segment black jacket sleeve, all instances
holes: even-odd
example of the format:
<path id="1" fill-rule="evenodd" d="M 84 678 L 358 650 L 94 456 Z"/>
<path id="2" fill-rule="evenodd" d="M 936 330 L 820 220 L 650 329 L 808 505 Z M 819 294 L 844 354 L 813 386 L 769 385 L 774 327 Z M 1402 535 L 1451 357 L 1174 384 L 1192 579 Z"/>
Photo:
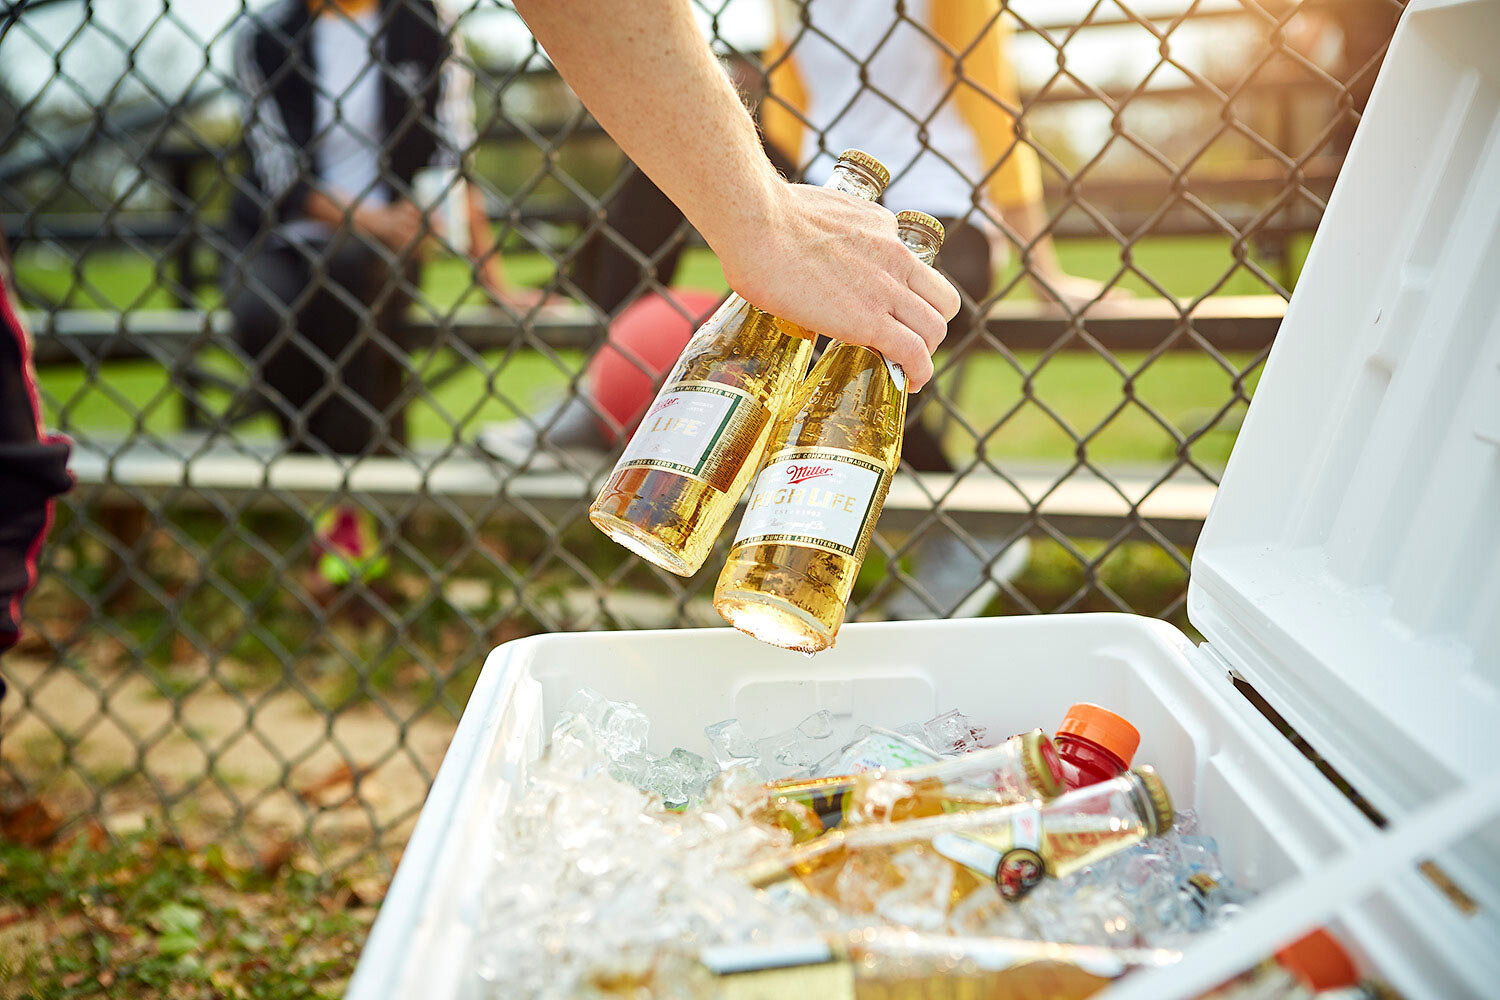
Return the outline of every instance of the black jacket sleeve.
<path id="1" fill-rule="evenodd" d="M 235 77 L 242 106 L 244 143 L 257 184 L 270 203 L 259 207 L 279 223 L 300 217 L 304 213 L 310 188 L 302 152 L 291 136 L 276 92 L 266 78 L 266 62 L 274 60 L 276 53 L 261 25 L 253 20 L 241 27 L 236 40 Z"/>
<path id="2" fill-rule="evenodd" d="M 67 468 L 69 445 L 65 438 L 46 435 L 42 429 L 39 401 L 28 336 L 10 300 L 3 272 L 0 268 L 0 652 L 12 646 L 18 638 L 21 597 L 35 584 L 41 545 L 51 520 L 53 498 L 71 487 L 72 480 Z"/>

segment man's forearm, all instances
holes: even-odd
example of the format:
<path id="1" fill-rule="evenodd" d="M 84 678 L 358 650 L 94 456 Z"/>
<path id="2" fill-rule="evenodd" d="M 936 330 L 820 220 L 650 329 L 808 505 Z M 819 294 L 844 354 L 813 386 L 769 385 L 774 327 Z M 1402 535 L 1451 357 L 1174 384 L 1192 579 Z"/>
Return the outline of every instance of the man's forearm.
<path id="1" fill-rule="evenodd" d="M 748 301 L 790 323 L 879 351 L 904 367 L 914 392 L 933 374 L 931 355 L 961 303 L 957 291 L 931 268 L 921 263 L 897 237 L 895 217 L 890 211 L 842 192 L 785 183 L 768 161 L 753 122 L 698 29 L 687 0 L 516 0 L 516 6 L 567 82 L 621 148 L 682 211 L 718 255 L 731 287 Z"/>
<path id="2" fill-rule="evenodd" d="M 754 122 L 702 37 L 686 0 L 636 0 L 628 4 L 603 3 L 598 0 L 517 0 L 516 6 L 557 67 L 593 115 L 628 155 L 684 213 L 722 259 L 731 257 L 764 220 L 775 200 L 775 187 L 783 183 L 764 154 Z"/>

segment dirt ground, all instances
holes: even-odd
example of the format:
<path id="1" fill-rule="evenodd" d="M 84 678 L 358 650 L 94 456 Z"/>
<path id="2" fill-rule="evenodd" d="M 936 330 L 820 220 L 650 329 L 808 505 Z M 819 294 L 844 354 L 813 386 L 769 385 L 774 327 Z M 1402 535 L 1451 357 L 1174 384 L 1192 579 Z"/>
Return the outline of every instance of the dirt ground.
<path id="1" fill-rule="evenodd" d="M 90 781 L 101 788 L 99 818 L 110 832 L 123 835 L 142 827 L 162 797 L 172 802 L 172 824 L 207 834 L 229 821 L 247 839 L 312 837 L 353 847 L 379 830 L 380 847 L 400 849 L 457 725 L 451 710 L 386 693 L 380 701 L 355 703 L 329 716 L 315 691 L 293 679 L 267 690 L 237 692 L 235 683 L 206 674 L 205 682 L 173 702 L 141 671 L 115 671 L 84 679 L 77 671 L 20 655 L 4 662 L 12 690 L 0 709 L 0 755 L 7 770 L 65 815 L 73 804 L 91 805 Z M 69 768 L 62 767 L 65 744 L 73 743 Z"/>

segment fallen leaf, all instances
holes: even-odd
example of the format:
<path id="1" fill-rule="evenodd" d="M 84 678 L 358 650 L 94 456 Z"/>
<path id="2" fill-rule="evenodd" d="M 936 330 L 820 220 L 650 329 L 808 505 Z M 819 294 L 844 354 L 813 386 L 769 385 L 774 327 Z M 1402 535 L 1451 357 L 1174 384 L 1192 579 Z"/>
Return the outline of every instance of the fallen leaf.
<path id="1" fill-rule="evenodd" d="M 187 635 L 182 633 L 177 633 L 172 640 L 172 656 L 175 664 L 181 665 L 199 660 L 202 655 L 199 649 Z"/>
<path id="2" fill-rule="evenodd" d="M 256 867 L 263 874 L 267 876 L 273 876 L 280 872 L 291 860 L 296 850 L 296 845 L 293 841 L 285 839 L 275 839 L 266 845 L 258 852 L 256 860 Z"/>
<path id="3" fill-rule="evenodd" d="M 100 986 L 107 989 L 108 987 L 112 986 L 115 980 L 115 975 L 112 970 L 105 969 L 98 974 L 97 981 Z"/>
<path id="4" fill-rule="evenodd" d="M 90 818 L 86 821 L 81 828 L 77 830 L 71 839 L 84 838 L 90 850 L 97 852 L 102 850 L 107 846 L 109 839 L 108 832 L 98 820 Z"/>
<path id="5" fill-rule="evenodd" d="M 0 907 L 0 930 L 29 918 L 29 910 L 17 905 L 7 904 Z"/>
<path id="6" fill-rule="evenodd" d="M 321 776 L 297 788 L 297 794 L 305 801 L 312 805 L 323 808 L 352 799 L 352 789 L 360 773 L 349 762 L 345 761 L 334 767 Z"/>
<path id="7" fill-rule="evenodd" d="M 56 836 L 59 826 L 59 821 L 46 805 L 37 799 L 30 799 L 15 808 L 0 810 L 0 838 L 28 847 L 41 847 L 50 843 Z"/>
<path id="8" fill-rule="evenodd" d="M 81 985 L 88 979 L 89 973 L 86 971 L 78 971 L 64 975 L 61 979 L 61 983 L 64 988 L 71 989 L 75 988 Z"/>
<path id="9" fill-rule="evenodd" d="M 355 908 L 365 906 L 378 906 L 383 900 L 388 890 L 388 883 L 382 880 L 374 878 L 357 879 L 350 883 L 349 908 Z"/>

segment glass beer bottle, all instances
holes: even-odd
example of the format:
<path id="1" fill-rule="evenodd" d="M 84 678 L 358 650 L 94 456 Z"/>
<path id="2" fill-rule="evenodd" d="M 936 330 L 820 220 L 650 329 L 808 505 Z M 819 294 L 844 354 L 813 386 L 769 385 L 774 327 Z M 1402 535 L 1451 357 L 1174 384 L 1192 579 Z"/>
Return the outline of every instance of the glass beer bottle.
<path id="1" fill-rule="evenodd" d="M 624 450 L 611 475 L 590 508 L 590 520 L 610 538 L 658 566 L 683 577 L 698 571 L 755 470 L 774 421 L 806 370 L 812 347 L 812 334 L 756 308 L 733 293 L 692 337 Z M 878 199 L 890 175 L 877 159 L 855 149 L 843 152 L 826 187 L 872 201 Z"/>
<path id="2" fill-rule="evenodd" d="M 968 874 L 954 883 L 957 898 L 984 882 L 997 886 L 1001 900 L 1012 902 L 1024 897 L 1044 877 L 1061 878 L 1172 828 L 1173 814 L 1170 795 L 1154 769 L 1144 766 L 1117 778 L 1063 795 L 1044 804 L 1035 802 L 934 815 L 886 824 L 842 827 L 753 863 L 738 872 L 749 885 L 759 888 L 796 876 L 814 893 L 838 899 L 838 877 L 843 866 L 862 854 L 875 861 L 872 870 L 890 869 L 889 856 L 909 846 L 932 850 Z"/>
<path id="3" fill-rule="evenodd" d="M 805 652 L 817 652 L 832 646 L 899 460 L 906 413 L 906 377 L 900 367 L 868 348 L 837 342 L 826 351 L 773 430 L 765 462 L 750 493 L 745 514 L 715 592 L 714 606 L 731 625 L 769 644 Z M 901 239 L 926 264 L 932 264 L 944 238 L 941 225 L 927 214 L 907 211 L 897 215 Z"/>
<path id="4" fill-rule="evenodd" d="M 1060 767 L 1050 739 L 1039 729 L 1012 737 L 997 746 L 919 766 L 826 777 L 772 781 L 765 785 L 763 794 L 773 803 L 780 798 L 800 802 L 814 810 L 821 830 L 879 822 L 899 822 L 913 818 L 1013 804 L 1033 799 L 1050 800 L 1063 792 Z M 795 841 L 802 830 L 793 830 Z"/>

